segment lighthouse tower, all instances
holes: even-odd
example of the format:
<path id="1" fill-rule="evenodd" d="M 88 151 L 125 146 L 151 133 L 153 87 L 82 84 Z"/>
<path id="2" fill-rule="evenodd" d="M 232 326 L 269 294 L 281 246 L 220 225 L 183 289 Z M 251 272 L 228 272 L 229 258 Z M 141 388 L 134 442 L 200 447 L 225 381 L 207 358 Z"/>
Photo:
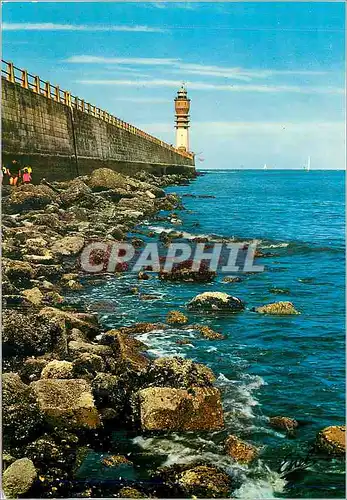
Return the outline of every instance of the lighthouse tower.
<path id="1" fill-rule="evenodd" d="M 175 126 L 176 130 L 176 148 L 183 151 L 189 151 L 189 119 L 190 99 L 187 98 L 187 92 L 183 84 L 182 87 L 178 90 L 177 95 L 175 99 L 175 108 L 176 122 Z"/>

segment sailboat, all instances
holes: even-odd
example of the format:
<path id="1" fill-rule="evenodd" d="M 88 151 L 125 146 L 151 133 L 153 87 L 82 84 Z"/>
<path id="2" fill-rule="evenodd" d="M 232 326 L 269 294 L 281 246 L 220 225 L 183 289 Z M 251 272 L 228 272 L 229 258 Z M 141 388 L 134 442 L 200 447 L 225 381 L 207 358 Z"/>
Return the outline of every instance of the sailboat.
<path id="1" fill-rule="evenodd" d="M 268 168 L 266 163 L 265 162 L 263 169 L 263 170 L 267 170 Z"/>
<path id="2" fill-rule="evenodd" d="M 304 166 L 304 170 L 308 172 L 309 170 L 310 172 L 310 169 L 311 159 L 309 155 L 308 158 L 306 165 Z"/>

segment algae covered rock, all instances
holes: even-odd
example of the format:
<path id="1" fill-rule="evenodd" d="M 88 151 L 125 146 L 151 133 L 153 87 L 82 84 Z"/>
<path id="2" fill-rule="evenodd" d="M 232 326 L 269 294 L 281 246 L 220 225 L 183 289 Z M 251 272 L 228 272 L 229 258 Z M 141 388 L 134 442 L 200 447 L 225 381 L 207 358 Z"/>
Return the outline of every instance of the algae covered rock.
<path id="1" fill-rule="evenodd" d="M 146 385 L 152 385 L 158 387 L 169 387 L 189 389 L 191 386 L 202 387 L 211 387 L 215 379 L 213 372 L 207 367 L 202 364 L 196 363 L 191 360 L 178 357 L 169 358 L 169 356 L 155 359 L 150 367 L 145 377 L 146 381 Z"/>
<path id="2" fill-rule="evenodd" d="M 118 497 L 123 498 L 132 498 L 130 499 L 139 498 L 146 498 L 146 494 L 145 496 L 143 493 L 136 489 L 131 487 L 124 487 L 120 489 L 118 493 Z"/>
<path id="3" fill-rule="evenodd" d="M 31 384 L 31 386 L 36 395 L 38 404 L 45 417 L 46 421 L 52 426 L 75 428 L 96 428 L 100 423 L 99 415 L 95 406 L 90 386 L 85 380 L 79 379 L 43 379 Z"/>
<path id="4" fill-rule="evenodd" d="M 229 435 L 225 442 L 225 452 L 229 455 L 235 460 L 240 463 L 249 463 L 257 457 L 258 451 L 256 447 L 244 441 L 233 435 Z"/>
<path id="5" fill-rule="evenodd" d="M 4 492 L 8 498 L 15 498 L 28 492 L 34 483 L 37 477 L 37 472 L 33 463 L 29 458 L 22 458 L 14 462 L 4 471 L 2 479 L 2 485 Z"/>
<path id="6" fill-rule="evenodd" d="M 76 178 L 71 181 L 68 188 L 60 195 L 61 200 L 65 206 L 70 206 L 82 200 L 87 196 L 91 194 L 91 189 L 84 183 L 82 179 Z"/>
<path id="7" fill-rule="evenodd" d="M 14 213 L 18 212 L 22 213 L 26 211 L 41 209 L 57 199 L 56 193 L 49 187 L 41 184 L 37 185 L 29 184 L 24 184 L 11 191 L 9 198 L 6 203 L 5 208 L 7 213 Z"/>
<path id="8" fill-rule="evenodd" d="M 193 327 L 200 332 L 201 336 L 210 340 L 223 340 L 226 338 L 225 335 L 215 331 L 211 328 L 207 326 L 203 325 L 194 325 Z"/>
<path id="9" fill-rule="evenodd" d="M 289 431 L 293 431 L 294 430 L 298 427 L 298 423 L 295 419 L 283 416 L 273 416 L 275 417 L 270 417 L 269 423 L 273 428 L 278 429 Z"/>
<path id="10" fill-rule="evenodd" d="M 231 296 L 226 293 L 220 292 L 205 292 L 198 295 L 191 300 L 187 305 L 188 309 L 196 311 L 214 311 L 237 312 L 242 310 L 246 307 L 242 300 L 236 297 Z"/>
<path id="11" fill-rule="evenodd" d="M 179 389 L 164 387 L 154 387 L 140 390 L 138 394 L 141 426 L 142 430 L 161 430 L 182 431 L 205 430 L 215 430 L 223 428 L 224 422 L 220 394 L 219 390 L 215 388 L 211 388 L 191 387 L 189 391 L 184 389 Z"/>
<path id="12" fill-rule="evenodd" d="M 17 260 L 7 259 L 3 261 L 4 269 L 4 273 L 10 281 L 14 283 L 15 285 L 20 287 L 28 285 L 30 281 L 34 276 L 34 269 L 30 263 Z"/>
<path id="13" fill-rule="evenodd" d="M 38 306 L 42 303 L 44 296 L 38 287 L 33 287 L 35 288 L 23 290 L 22 294 L 26 300 L 33 304 L 33 305 Z"/>
<path id="14" fill-rule="evenodd" d="M 70 361 L 51 360 L 43 369 L 41 375 L 41 379 L 69 379 L 73 378 L 73 365 Z"/>
<path id="15" fill-rule="evenodd" d="M 42 423 L 42 417 L 41 413 L 29 386 L 23 383 L 18 374 L 10 372 L 2 374 L 2 425 L 4 440 L 4 444 L 13 442 L 16 444 L 21 441 L 25 441 L 32 436 L 39 430 Z"/>
<path id="16" fill-rule="evenodd" d="M 181 312 L 172 310 L 174 311 L 169 311 L 168 315 L 167 313 L 166 322 L 169 324 L 184 324 L 188 322 L 188 318 Z"/>
<path id="17" fill-rule="evenodd" d="M 301 314 L 295 309 L 294 304 L 288 301 L 281 301 L 279 302 L 273 303 L 262 306 L 255 309 L 255 311 L 262 314 L 285 315 L 296 315 Z"/>
<path id="18" fill-rule="evenodd" d="M 332 456 L 345 456 L 346 448 L 346 426 L 329 426 L 320 431 L 317 435 L 316 440 L 316 448 L 320 451 Z"/>

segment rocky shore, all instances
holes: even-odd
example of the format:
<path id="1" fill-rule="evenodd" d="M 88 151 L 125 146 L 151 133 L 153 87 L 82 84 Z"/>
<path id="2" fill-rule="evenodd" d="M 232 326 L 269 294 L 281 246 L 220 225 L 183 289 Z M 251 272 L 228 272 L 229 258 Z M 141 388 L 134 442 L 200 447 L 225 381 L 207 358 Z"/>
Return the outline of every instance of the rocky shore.
<path id="1" fill-rule="evenodd" d="M 221 392 L 214 386 L 215 376 L 208 367 L 184 358 L 151 358 L 146 355 L 146 346 L 133 336 L 153 329 L 157 325 L 141 323 L 106 331 L 100 325 L 96 314 L 70 308 L 63 295 L 83 288 L 79 256 L 89 241 L 126 241 L 128 233 L 143 220 L 153 217 L 161 210 L 170 211 L 172 220 L 177 220 L 174 213 L 182 204 L 176 195 L 164 193 L 167 185 L 187 183 L 192 179 L 177 175 L 156 177 L 142 171 L 135 179 L 106 169 L 98 169 L 90 176 L 80 177 L 68 182 L 42 182 L 38 185 L 25 185 L 17 188 L 3 187 L 2 198 L 3 248 L 2 289 L 3 311 L 3 366 L 2 389 L 3 411 L 3 489 L 8 498 L 120 497 L 125 498 L 151 497 L 184 498 L 190 497 L 217 498 L 229 497 L 237 486 L 229 473 L 197 457 L 195 462 L 159 468 L 149 467 L 146 481 L 137 479 L 132 455 L 111 439 L 115 429 L 143 433 L 202 431 L 207 433 L 224 429 L 224 419 Z M 186 308 L 203 313 L 207 311 L 241 312 L 246 308 L 242 300 L 226 294 L 206 292 L 196 296 Z M 314 445 L 317 452 L 336 457 L 344 455 L 345 427 L 330 427 L 320 432 Z M 224 453 L 237 463 L 248 464 L 258 457 L 261 450 L 231 434 L 225 436 Z M 161 279 L 203 282 L 214 277 L 205 270 L 193 276 L 182 266 L 171 275 L 160 275 Z M 291 302 L 279 302 L 257 309 L 260 314 L 298 314 Z M 269 425 L 291 435 L 299 425 L 293 418 L 277 416 L 269 420 Z M 105 479 L 93 480 L 83 476 L 83 465 L 92 458 Z M 172 311 L 167 318 L 167 323 L 187 328 L 188 317 L 178 311 Z M 223 340 L 224 336 L 203 325 L 194 325 L 203 337 L 212 341 Z M 133 245 L 141 246 L 143 240 L 131 238 Z M 147 274 L 143 272 L 138 277 L 145 280 Z"/>

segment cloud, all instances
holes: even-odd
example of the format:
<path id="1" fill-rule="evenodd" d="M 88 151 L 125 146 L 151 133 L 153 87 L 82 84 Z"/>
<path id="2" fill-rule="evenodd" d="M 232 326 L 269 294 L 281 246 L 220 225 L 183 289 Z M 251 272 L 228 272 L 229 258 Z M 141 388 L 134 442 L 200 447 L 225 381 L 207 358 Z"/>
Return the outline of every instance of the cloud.
<path id="1" fill-rule="evenodd" d="M 245 92 L 268 93 L 289 93 L 312 94 L 344 94 L 344 89 L 336 87 L 294 86 L 288 85 L 256 85 L 250 84 L 242 85 L 220 84 L 186 81 L 185 83 L 188 89 L 195 90 L 207 91 L 211 90 L 216 91 Z M 77 83 L 88 85 L 132 86 L 133 87 L 165 87 L 176 88 L 181 85 L 181 80 L 175 80 L 156 79 L 146 80 L 130 80 L 108 79 L 102 80 L 78 80 Z"/>
<path id="2" fill-rule="evenodd" d="M 119 32 L 137 32 L 160 33 L 166 32 L 169 30 L 155 27 L 136 25 L 133 26 L 129 25 L 83 25 L 67 24 L 45 23 L 3 23 L 1 28 L 5 31 L 72 31 L 87 32 L 91 31 L 108 32 L 112 31 Z"/>
<path id="3" fill-rule="evenodd" d="M 179 60 L 174 58 L 135 58 L 113 57 L 112 58 L 106 57 L 93 56 L 85 55 L 76 55 L 68 58 L 64 62 L 71 63 L 94 64 L 125 64 L 130 65 L 134 64 L 141 65 L 152 65 L 159 66 L 163 65 L 165 66 L 174 64 Z"/>

